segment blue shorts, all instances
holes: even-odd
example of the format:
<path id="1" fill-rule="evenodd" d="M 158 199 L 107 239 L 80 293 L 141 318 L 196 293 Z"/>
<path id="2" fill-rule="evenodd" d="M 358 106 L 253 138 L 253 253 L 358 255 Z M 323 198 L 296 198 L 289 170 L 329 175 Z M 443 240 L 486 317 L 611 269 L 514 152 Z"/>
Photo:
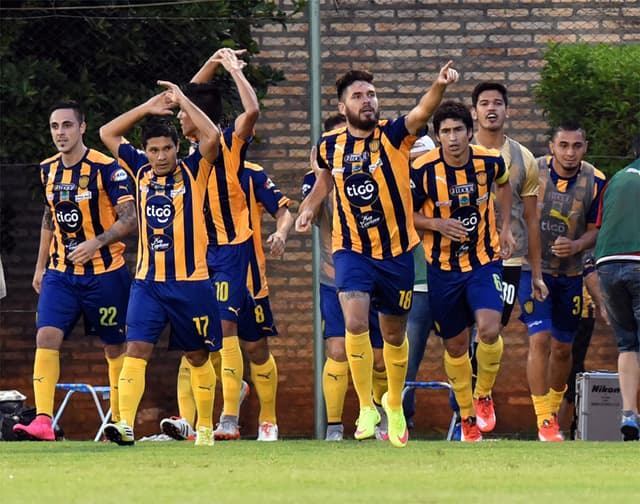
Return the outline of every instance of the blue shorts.
<path id="1" fill-rule="evenodd" d="M 402 315 L 408 313 L 411 307 L 414 277 L 414 261 L 412 252 L 408 252 L 393 258 L 380 260 L 370 258 L 358 253 L 346 250 L 339 250 L 333 254 L 337 292 L 360 291 L 369 293 L 372 307 L 379 312 L 389 315 Z"/>
<path id="2" fill-rule="evenodd" d="M 250 297 L 251 305 L 242 309 L 238 323 L 238 328 L 239 338 L 245 341 L 254 342 L 266 337 L 279 335 L 277 329 L 274 324 L 273 317 L 268 296 L 254 300 Z"/>
<path id="3" fill-rule="evenodd" d="M 252 240 L 250 239 L 243 243 L 232 245 L 209 245 L 207 253 L 207 263 L 211 279 L 214 286 L 221 319 L 238 322 L 240 312 L 247 301 L 246 297 L 249 293 L 247 286 L 247 278 L 250 254 L 253 246 Z"/>
<path id="4" fill-rule="evenodd" d="M 450 271 L 444 271 L 427 264 L 427 275 L 429 287 L 429 301 L 435 332 L 445 340 L 454 337 L 475 323 L 475 312 L 480 309 L 489 309 L 502 313 L 503 308 L 502 291 L 502 266 L 501 261 L 494 261 L 468 272 Z"/>
<path id="5" fill-rule="evenodd" d="M 132 285 L 127 318 L 127 341 L 140 341 L 156 344 L 166 324 L 170 323 L 172 327 L 169 348 L 190 351 L 206 348 L 210 351 L 220 350 L 222 342 L 222 333 L 219 313 L 214 290 L 210 280 L 192 281 L 173 281 L 159 282 L 135 279 Z"/>
<path id="6" fill-rule="evenodd" d="M 531 297 L 531 271 L 522 271 L 518 296 L 522 312 L 519 319 L 527 325 L 529 336 L 544 331 L 551 331 L 553 338 L 563 343 L 571 343 L 578 328 L 582 311 L 582 289 L 583 279 L 582 275 L 570 277 L 562 276 L 558 277 L 543 273 L 543 279 L 549 290 L 549 295 L 544 301 L 540 302 Z"/>
<path id="7" fill-rule="evenodd" d="M 67 338 L 82 314 L 85 320 L 85 329 L 88 334 L 99 336 L 104 343 L 112 345 L 122 344 L 125 340 L 126 320 L 131 278 L 125 265 L 113 271 L 95 275 L 75 275 L 48 269 L 43 277 L 37 310 L 37 329 L 44 327 L 54 327 L 60 329 Z"/>
<path id="8" fill-rule="evenodd" d="M 320 308 L 322 319 L 322 328 L 324 340 L 331 337 L 345 337 L 345 324 L 336 288 L 322 284 L 320 286 Z M 378 313 L 374 309 L 370 309 L 369 314 L 369 326 L 370 340 L 373 348 L 383 348 L 383 340 L 379 325 Z"/>

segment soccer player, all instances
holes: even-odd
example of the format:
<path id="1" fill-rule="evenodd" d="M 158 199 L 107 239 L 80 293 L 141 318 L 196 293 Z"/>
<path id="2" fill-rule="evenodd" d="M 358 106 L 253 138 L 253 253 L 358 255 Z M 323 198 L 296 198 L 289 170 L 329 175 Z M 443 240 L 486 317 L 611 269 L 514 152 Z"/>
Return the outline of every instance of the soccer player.
<path id="1" fill-rule="evenodd" d="M 85 146 L 83 138 L 86 128 L 84 114 L 78 102 L 59 102 L 50 109 L 49 122 L 50 132 L 58 153 L 40 163 L 40 174 L 45 202 L 38 255 L 32 286 L 38 294 L 36 349 L 33 380 L 37 416 L 29 425 L 15 424 L 14 431 L 31 439 L 55 441 L 52 423 L 55 389 L 60 373 L 60 349 L 82 313 L 88 333 L 98 335 L 104 343 L 104 353 L 108 363 L 112 418 L 119 419 L 117 384 L 124 357 L 126 308 L 129 295 L 130 277 L 123 256 L 125 246 L 121 239 L 136 229 L 134 197 L 130 178 L 114 159 Z"/>
<path id="2" fill-rule="evenodd" d="M 503 84 L 496 82 L 481 82 L 473 89 L 471 114 L 477 126 L 474 142 L 487 148 L 499 150 L 507 166 L 512 193 L 511 220 L 511 229 L 516 245 L 510 258 L 503 261 L 502 274 L 503 307 L 500 331 L 508 324 L 516 299 L 523 259 L 526 255 L 531 272 L 531 296 L 541 302 L 548 294 L 548 290 L 542 279 L 539 220 L 537 212 L 538 177 L 538 166 L 534 157 L 526 147 L 506 135 L 504 126 L 508 115 L 508 97 L 507 90 Z M 480 387 L 476 385 L 473 396 L 478 426 L 481 432 L 489 432 L 494 429 L 496 421 L 492 390 L 486 385 Z M 477 353 L 486 351 L 482 343 L 475 343 L 472 361 L 475 373 L 477 373 Z M 497 223 L 500 223 L 500 208 L 496 205 Z M 498 339 L 502 347 L 502 335 Z"/>
<path id="3" fill-rule="evenodd" d="M 345 350 L 345 325 L 335 284 L 335 270 L 331 250 L 333 203 L 330 193 L 324 200 L 314 222 L 319 229 L 319 242 L 321 260 L 320 273 L 320 307 L 326 352 L 326 358 L 323 370 L 323 391 L 327 415 L 326 441 L 342 441 L 344 436 L 344 427 L 342 419 L 344 402 L 348 386 L 348 362 Z M 388 440 L 388 430 L 386 414 L 381 405 L 381 397 L 387 390 L 386 370 L 382 353 L 383 342 L 379 327 L 377 311 L 371 307 L 369 314 L 370 341 L 373 349 L 372 394 L 373 402 L 381 417 L 381 421 L 375 428 L 375 437 L 380 440 Z M 316 181 L 315 173 L 319 170 L 315 156 L 315 149 L 312 149 L 310 163 L 313 169 L 305 174 L 302 187 L 302 195 L 303 199 L 308 195 Z M 334 113 L 324 121 L 324 131 L 329 131 L 346 126 L 344 115 Z"/>
<path id="4" fill-rule="evenodd" d="M 345 321 L 345 346 L 354 385 L 360 404 L 360 413 L 354 438 L 361 439 L 372 437 L 381 418 L 371 398 L 373 357 L 369 334 L 369 310 L 371 302 L 379 311 L 380 329 L 385 341 L 383 351 L 389 389 L 381 399 L 388 417 L 389 439 L 393 446 L 404 447 L 409 439 L 402 407 L 402 394 L 406 373 L 408 350 L 405 332 L 413 285 L 413 259 L 411 251 L 419 241 L 413 223 L 409 174 L 409 152 L 419 130 L 423 128 L 440 101 L 447 86 L 459 78 L 450 60 L 440 71 L 432 86 L 409 113 L 392 120 L 380 120 L 380 111 L 372 74 L 359 70 L 350 70 L 336 82 L 339 111 L 346 117 L 347 127 L 324 133 L 317 146 L 317 160 L 321 170 L 312 191 L 302 203 L 296 225 L 298 231 L 308 231 L 323 200 L 334 185 L 333 254 L 336 276 L 336 284 Z"/>
<path id="5" fill-rule="evenodd" d="M 549 145 L 551 155 L 538 158 L 540 189 L 538 196 L 538 210 L 540 214 L 541 244 L 543 279 L 549 290 L 549 296 L 542 301 L 532 297 L 529 286 L 532 279 L 532 273 L 527 263 L 523 265 L 518 297 L 522 310 L 521 320 L 527 325 L 530 338 L 527 365 L 527 376 L 537 421 L 539 441 L 563 441 L 556 415 L 566 390 L 566 384 L 571 366 L 571 346 L 581 318 L 582 297 L 583 252 L 594 246 L 598 232 L 595 226 L 600 195 L 605 182 L 604 175 L 583 159 L 587 149 L 587 142 L 584 130 L 576 124 L 567 123 L 555 127 Z"/>
<path id="6" fill-rule="evenodd" d="M 637 396 L 640 383 L 640 363 L 639 359 L 640 340 L 640 217 L 637 206 L 640 193 L 640 159 L 636 159 L 633 163 L 616 173 L 606 187 L 601 198 L 597 224 L 600 228 L 595 251 L 596 262 L 601 288 L 609 318 L 613 327 L 619 352 L 618 361 L 618 369 L 622 401 L 621 430 L 624 441 L 638 440 L 640 436 Z"/>
<path id="7" fill-rule="evenodd" d="M 139 233 L 136 278 L 132 286 L 127 319 L 127 352 L 119 382 L 121 421 L 104 426 L 107 439 L 122 445 L 134 444 L 134 424 L 137 410 L 144 391 L 146 366 L 163 328 L 170 321 L 172 328 L 170 346 L 184 351 L 189 362 L 198 416 L 196 446 L 213 446 L 212 413 L 216 379 L 208 354 L 221 347 L 221 324 L 214 290 L 206 265 L 207 237 L 203 211 L 208 179 L 219 151 L 220 133 L 215 124 L 174 84 L 164 81 L 157 82 L 167 90 L 119 116 L 102 127 L 100 133 L 102 141 L 133 175 L 137 186 Z M 178 116 L 182 124 L 192 124 L 199 141 L 198 149 L 183 160 L 178 159 L 179 140 L 176 129 L 164 119 L 152 118 L 144 125 L 142 133 L 143 151 L 135 149 L 122 136 L 146 116 L 171 115 L 174 107 L 180 107 Z"/>
<path id="8" fill-rule="evenodd" d="M 424 244 L 429 284 L 429 300 L 436 332 L 443 340 L 445 348 L 444 367 L 455 394 L 462 420 L 461 441 L 481 441 L 472 394 L 472 370 L 469 356 L 470 328 L 475 322 L 479 341 L 477 389 L 490 390 L 495 380 L 502 354 L 502 342 L 499 337 L 502 310 L 501 259 L 508 257 L 513 249 L 509 212 L 503 212 L 500 235 L 496 229 L 496 219 L 491 189 L 495 182 L 495 194 L 501 208 L 511 208 L 511 193 L 508 170 L 499 152 L 469 143 L 473 135 L 473 121 L 469 109 L 460 102 L 446 101 L 439 106 L 433 116 L 434 134 L 442 146 L 413 160 L 414 204 L 417 211 L 415 218 L 416 228 L 424 231 Z"/>

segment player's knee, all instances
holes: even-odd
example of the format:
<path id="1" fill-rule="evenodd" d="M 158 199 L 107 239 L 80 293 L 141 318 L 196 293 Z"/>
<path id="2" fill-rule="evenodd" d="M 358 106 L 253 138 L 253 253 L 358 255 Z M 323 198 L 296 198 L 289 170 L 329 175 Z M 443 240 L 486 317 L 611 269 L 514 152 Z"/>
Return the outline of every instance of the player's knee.
<path id="1" fill-rule="evenodd" d="M 551 352 L 556 360 L 567 361 L 571 359 L 571 343 L 564 343 L 554 340 L 551 346 Z"/>
<path id="2" fill-rule="evenodd" d="M 251 362 L 258 365 L 264 364 L 269 358 L 269 348 L 267 343 L 267 339 L 264 337 L 256 341 L 250 342 L 245 342 L 244 348 Z"/>
<path id="3" fill-rule="evenodd" d="M 185 356 L 190 364 L 195 367 L 199 367 L 205 364 L 209 359 L 209 352 L 205 348 L 193 351 L 185 352 Z"/>
<path id="4" fill-rule="evenodd" d="M 494 321 L 486 322 L 482 324 L 478 324 L 477 331 L 477 337 L 483 342 L 487 344 L 492 344 L 496 342 L 498 338 L 500 330 L 500 323 L 499 319 Z"/>
<path id="5" fill-rule="evenodd" d="M 64 337 L 64 333 L 59 329 L 54 327 L 46 326 L 39 329 L 36 336 L 36 343 L 38 348 L 53 350 L 59 350 L 62 344 Z"/>
<path id="6" fill-rule="evenodd" d="M 347 359 L 345 348 L 345 342 L 344 337 L 331 337 L 326 340 L 326 351 L 327 357 L 337 362 L 345 362 Z"/>

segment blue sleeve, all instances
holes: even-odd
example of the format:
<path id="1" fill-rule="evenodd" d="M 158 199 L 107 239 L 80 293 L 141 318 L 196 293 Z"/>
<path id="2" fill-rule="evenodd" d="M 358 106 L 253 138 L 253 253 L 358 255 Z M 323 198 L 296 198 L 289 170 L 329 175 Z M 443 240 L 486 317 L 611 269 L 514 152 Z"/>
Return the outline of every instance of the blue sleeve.
<path id="1" fill-rule="evenodd" d="M 316 179 L 315 173 L 312 171 L 305 174 L 301 188 L 302 198 L 303 200 L 310 193 L 315 183 Z"/>
<path id="2" fill-rule="evenodd" d="M 123 197 L 125 200 L 134 199 L 133 183 L 131 178 L 127 172 L 115 161 L 111 165 L 106 165 L 102 171 L 103 186 L 108 195 L 111 202 L 114 207 L 120 203 Z"/>
<path id="3" fill-rule="evenodd" d="M 395 148 L 399 149 L 402 143 L 406 137 L 410 135 L 406 127 L 406 114 L 399 117 L 391 120 L 390 120 L 382 127 L 385 134 L 389 139 Z"/>
<path id="4" fill-rule="evenodd" d="M 203 158 L 198 148 L 196 148 L 190 155 L 183 159 L 183 166 L 186 166 L 188 170 L 192 173 L 194 179 L 197 179 L 200 167 L 200 162 Z"/>
<path id="5" fill-rule="evenodd" d="M 123 167 L 135 181 L 139 168 L 147 164 L 148 163 L 148 159 L 144 152 L 135 148 L 135 147 L 127 142 L 125 142 L 120 144 L 118 151 L 118 157 L 122 162 Z"/>
<path id="6" fill-rule="evenodd" d="M 253 180 L 253 184 L 256 198 L 272 216 L 276 214 L 279 208 L 279 202 L 284 196 L 272 180 L 268 177 L 264 171 L 251 171 L 251 176 Z"/>
<path id="7" fill-rule="evenodd" d="M 411 185 L 413 204 L 414 211 L 418 212 L 422 207 L 427 198 L 427 195 L 424 186 L 425 170 L 424 166 L 416 168 L 412 166 L 410 171 L 411 181 Z"/>
<path id="8" fill-rule="evenodd" d="M 328 164 L 326 159 L 325 159 L 320 155 L 321 147 L 323 143 L 327 144 L 327 137 L 321 137 L 316 145 L 316 160 L 320 168 L 324 169 L 328 169 L 330 168 Z M 329 154 L 329 145 L 326 145 L 327 151 Z"/>
<path id="9" fill-rule="evenodd" d="M 598 216 L 598 211 L 603 190 L 606 184 L 606 179 L 602 178 L 596 174 L 594 178 L 596 194 L 592 202 L 587 214 L 587 223 L 596 224 Z"/>

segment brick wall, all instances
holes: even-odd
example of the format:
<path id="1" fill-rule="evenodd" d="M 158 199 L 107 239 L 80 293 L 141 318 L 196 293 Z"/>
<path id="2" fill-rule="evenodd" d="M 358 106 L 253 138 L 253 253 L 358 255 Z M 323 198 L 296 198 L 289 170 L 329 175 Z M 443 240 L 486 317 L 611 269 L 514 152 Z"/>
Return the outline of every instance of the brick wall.
<path id="1" fill-rule="evenodd" d="M 544 153 L 546 124 L 531 95 L 542 65 L 541 55 L 547 41 L 606 41 L 618 43 L 639 43 L 640 6 L 634 1 L 561 1 L 495 2 L 483 0 L 462 0 L 445 3 L 436 0 L 408 1 L 385 0 L 321 1 L 322 43 L 322 108 L 325 115 L 334 112 L 337 104 L 333 85 L 337 76 L 352 67 L 362 67 L 374 72 L 384 117 L 407 112 L 431 83 L 442 63 L 452 58 L 463 79 L 446 94 L 469 102 L 470 91 L 480 79 L 497 79 L 506 83 L 511 95 L 509 133 L 539 154 Z M 310 143 L 309 113 L 308 26 L 305 13 L 295 16 L 285 29 L 272 24 L 254 31 L 261 50 L 256 60 L 283 70 L 287 80 L 269 90 L 259 125 L 259 141 L 250 150 L 250 158 L 264 165 L 284 191 L 297 201 L 302 175 L 307 168 Z M 278 422 L 283 436 L 310 436 L 313 432 L 313 368 L 311 236 L 293 234 L 288 241 L 285 258 L 269 262 L 272 304 L 281 336 L 271 341 L 272 350 L 279 364 Z M 0 194 L 2 201 L 11 201 L 19 211 L 12 223 L 18 243 L 10 255 L 3 257 L 10 295 L 0 302 L 0 389 L 20 389 L 32 399 L 31 374 L 34 351 L 34 315 L 37 298 L 30 286 L 36 256 L 42 208 L 32 197 L 37 180 L 33 169 L 3 166 L 0 172 Z M 517 432 L 533 429 L 533 415 L 524 374 L 527 338 L 515 314 L 505 332 L 505 356 L 494 394 L 500 416 L 498 431 Z M 166 352 L 166 335 L 157 347 L 147 373 L 147 389 L 138 414 L 137 436 L 157 432 L 157 420 L 175 412 L 175 375 L 179 358 L 176 352 Z M 106 384 L 106 366 L 98 343 L 76 332 L 63 348 L 61 381 Z M 441 392 L 418 392 L 417 428 L 424 432 L 446 429 L 449 414 L 446 398 Z M 61 422 L 70 438 L 88 438 L 98 424 L 89 396 L 76 395 Z M 615 349 L 610 331 L 598 323 L 587 359 L 587 368 L 615 369 Z M 443 379 L 441 342 L 432 336 L 419 379 Z M 256 434 L 257 399 L 251 394 L 242 413 L 245 434 Z M 348 431 L 358 409 L 354 392 L 349 392 L 344 416 Z M 273 230 L 272 219 L 265 220 L 265 236 Z"/>

